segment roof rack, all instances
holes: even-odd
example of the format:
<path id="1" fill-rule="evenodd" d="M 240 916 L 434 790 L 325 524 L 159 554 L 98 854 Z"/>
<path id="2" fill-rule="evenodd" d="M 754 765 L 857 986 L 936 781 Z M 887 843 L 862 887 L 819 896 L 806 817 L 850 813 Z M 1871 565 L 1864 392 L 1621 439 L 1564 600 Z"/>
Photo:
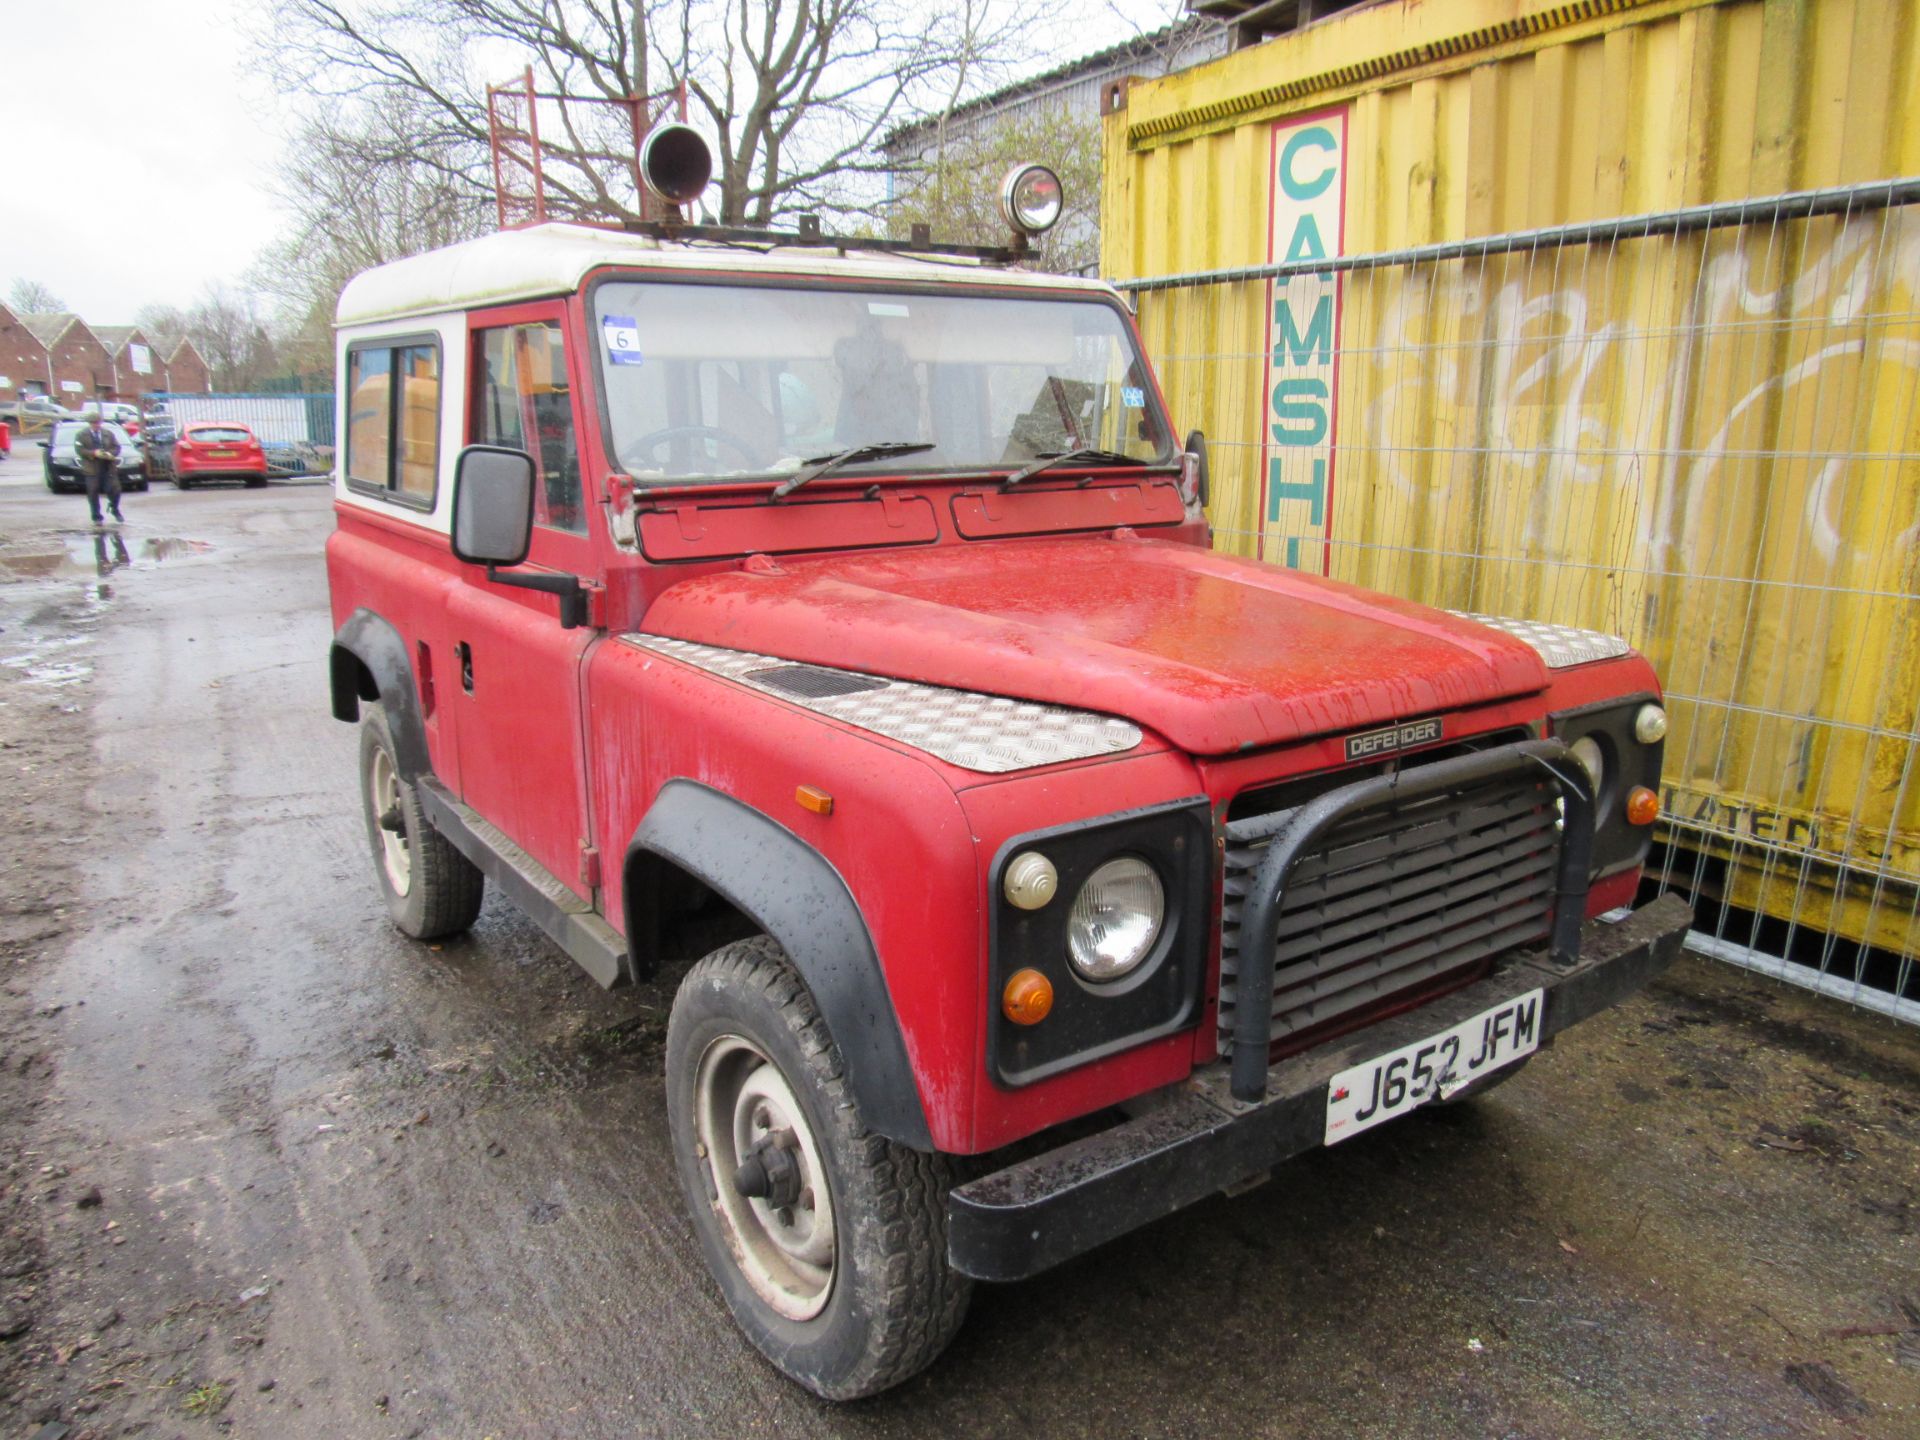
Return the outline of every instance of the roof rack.
<path id="1" fill-rule="evenodd" d="M 620 97 L 571 95 L 536 90 L 531 66 L 513 81 L 487 85 L 488 129 L 498 228 L 505 230 L 560 219 L 592 221 L 592 214 L 575 214 L 575 206 L 554 207 L 551 189 L 576 190 L 583 184 L 604 194 L 611 184 L 632 184 L 632 205 L 642 220 L 656 220 L 672 208 L 648 190 L 640 175 L 639 156 L 646 135 L 662 121 L 687 119 L 687 97 L 684 85 L 660 94 Z M 543 112 L 550 136 L 563 136 L 562 143 L 542 142 Z M 623 195 L 606 202 L 624 209 L 629 203 Z"/>
<path id="2" fill-rule="evenodd" d="M 907 240 L 830 234 L 822 229 L 817 215 L 801 214 L 795 230 L 785 231 L 753 227 L 643 220 L 623 222 L 620 227 L 626 232 L 668 242 L 704 242 L 737 245 L 824 247 L 849 252 L 949 256 L 973 259 L 992 264 L 1011 264 L 1031 253 L 1025 236 L 1016 234 L 1014 244 L 997 246 L 934 242 L 929 225 L 914 224 Z"/>

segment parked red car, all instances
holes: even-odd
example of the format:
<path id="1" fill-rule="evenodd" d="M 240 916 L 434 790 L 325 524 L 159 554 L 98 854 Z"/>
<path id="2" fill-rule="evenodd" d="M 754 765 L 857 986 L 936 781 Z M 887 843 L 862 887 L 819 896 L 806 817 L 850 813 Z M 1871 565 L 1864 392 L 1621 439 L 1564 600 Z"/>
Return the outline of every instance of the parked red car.
<path id="1" fill-rule="evenodd" d="M 187 426 L 173 448 L 174 484 L 183 491 L 202 480 L 240 478 L 250 486 L 265 486 L 267 478 L 267 463 L 261 443 L 245 425 L 225 423 L 204 423 Z"/>

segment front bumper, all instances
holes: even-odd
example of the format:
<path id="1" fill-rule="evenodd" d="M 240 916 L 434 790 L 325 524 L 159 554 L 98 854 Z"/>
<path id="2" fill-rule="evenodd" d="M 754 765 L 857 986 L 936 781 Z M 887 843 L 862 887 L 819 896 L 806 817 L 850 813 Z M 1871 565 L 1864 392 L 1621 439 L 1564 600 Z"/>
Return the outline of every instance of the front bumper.
<path id="1" fill-rule="evenodd" d="M 1130 1122 L 1028 1159 L 956 1188 L 949 1199 L 949 1260 L 957 1271 L 981 1280 L 1010 1281 L 1028 1278 L 1214 1193 L 1262 1175 L 1274 1165 L 1322 1144 L 1329 1080 L 1342 1070 L 1415 1042 L 1535 988 L 1545 990 L 1542 1041 L 1619 1002 L 1672 964 L 1693 916 L 1683 901 L 1666 895 L 1616 923 L 1590 921 L 1582 929 L 1578 962 L 1563 969 L 1536 951 L 1516 954 L 1481 981 L 1280 1062 L 1269 1071 L 1266 1100 L 1248 1105 L 1231 1099 L 1226 1061 L 1199 1070 L 1170 1101 Z"/>

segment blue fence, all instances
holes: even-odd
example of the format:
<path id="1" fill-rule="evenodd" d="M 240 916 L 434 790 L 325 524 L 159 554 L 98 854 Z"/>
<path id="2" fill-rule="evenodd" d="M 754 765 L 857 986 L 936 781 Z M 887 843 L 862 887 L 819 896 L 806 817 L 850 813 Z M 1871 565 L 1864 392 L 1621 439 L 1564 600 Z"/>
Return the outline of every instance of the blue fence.
<path id="1" fill-rule="evenodd" d="M 165 408 L 176 429 L 190 423 L 221 422 L 244 424 L 262 441 L 273 474 L 322 474 L 332 470 L 335 441 L 335 396 L 330 393 L 298 393 L 230 392 L 222 393 L 160 392 L 148 398 L 149 409 Z"/>

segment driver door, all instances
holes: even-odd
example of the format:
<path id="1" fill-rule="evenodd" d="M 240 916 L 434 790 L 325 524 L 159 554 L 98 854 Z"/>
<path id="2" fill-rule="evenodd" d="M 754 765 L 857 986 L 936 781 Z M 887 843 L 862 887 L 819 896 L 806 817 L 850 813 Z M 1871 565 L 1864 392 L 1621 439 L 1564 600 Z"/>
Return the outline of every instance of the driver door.
<path id="1" fill-rule="evenodd" d="M 593 898 L 587 856 L 594 845 L 582 736 L 581 666 L 598 633 L 590 628 L 561 629 L 554 596 L 489 583 L 483 566 L 469 565 L 450 606 L 455 652 L 462 799 L 582 898 Z M 589 582 L 599 581 L 589 531 L 591 516 L 579 441 L 583 417 L 577 413 L 578 378 L 572 371 L 564 305 L 556 302 L 508 307 L 470 316 L 467 442 L 525 450 L 536 465 L 535 521 L 526 569 L 569 573 Z"/>

